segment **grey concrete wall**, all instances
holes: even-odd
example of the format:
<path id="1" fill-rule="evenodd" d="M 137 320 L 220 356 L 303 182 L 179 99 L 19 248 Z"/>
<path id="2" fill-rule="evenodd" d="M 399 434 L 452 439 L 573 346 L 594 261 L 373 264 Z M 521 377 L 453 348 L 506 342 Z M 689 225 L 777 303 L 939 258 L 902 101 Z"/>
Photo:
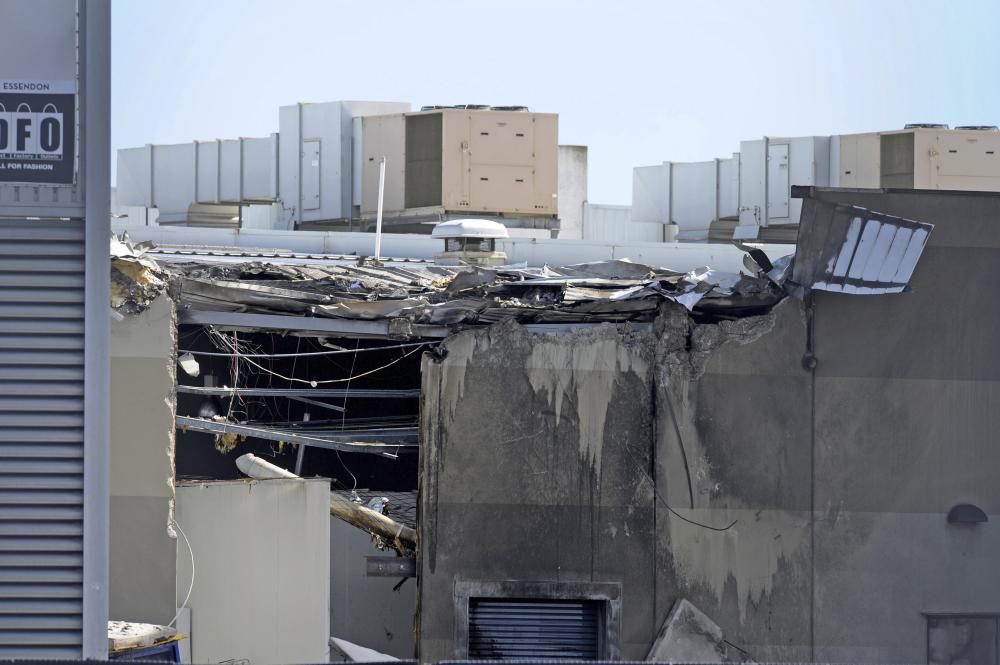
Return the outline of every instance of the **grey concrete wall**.
<path id="1" fill-rule="evenodd" d="M 923 662 L 927 658 L 925 613 L 1000 613 L 1000 574 L 995 563 L 1000 547 L 1000 486 L 995 479 L 1000 457 L 996 443 L 996 415 L 1000 410 L 1000 347 L 991 339 L 1000 325 L 1000 302 L 991 292 L 1000 279 L 1000 196 L 981 194 L 922 192 L 890 194 L 843 192 L 818 195 L 936 224 L 928 246 L 911 282 L 912 293 L 874 298 L 854 298 L 833 294 L 818 294 L 815 300 L 816 406 L 815 416 L 816 520 L 815 630 L 817 659 L 837 661 Z M 971 502 L 989 514 L 990 522 L 975 526 L 947 524 L 946 515 L 952 505 Z"/>
<path id="2" fill-rule="evenodd" d="M 444 363 L 425 360 L 423 422 L 421 644 L 423 661 L 462 655 L 454 653 L 452 579 L 579 580 L 622 583 L 622 658 L 642 658 L 674 603 L 684 597 L 718 623 L 728 640 L 758 661 L 925 662 L 927 613 L 999 613 L 1000 492 L 995 414 L 1000 412 L 1000 347 L 991 340 L 1000 323 L 1000 302 L 991 291 L 1000 281 L 1000 196 L 927 192 L 838 192 L 818 196 L 937 224 L 907 294 L 875 296 L 816 293 L 810 309 L 786 299 L 770 315 L 714 325 L 694 325 L 682 310 L 664 308 L 651 335 L 623 338 L 610 331 L 534 338 L 512 325 L 449 339 Z M 975 526 L 947 525 L 947 510 L 966 501 L 987 511 L 991 521 Z M 602 427 L 599 463 L 586 464 L 593 436 L 595 413 Z M 805 370 L 803 356 L 812 350 L 819 365 Z"/>
<path id="3" fill-rule="evenodd" d="M 661 352 L 657 378 L 656 482 L 661 500 L 657 505 L 657 625 L 666 618 L 675 601 L 685 597 L 719 624 L 728 640 L 760 661 L 797 661 L 809 659 L 810 487 L 811 378 L 800 363 L 806 340 L 806 321 L 801 304 L 785 299 L 769 316 L 692 327 L 689 344 L 681 333 L 688 324 L 682 311 L 661 319 L 659 337 Z"/>
<path id="4" fill-rule="evenodd" d="M 425 662 L 465 655 L 455 641 L 455 585 L 460 582 L 495 582 L 509 579 L 557 583 L 616 583 L 630 602 L 622 608 L 620 649 L 611 654 L 633 659 L 644 655 L 657 631 L 653 615 L 654 546 L 651 483 L 646 480 L 651 466 L 653 345 L 648 337 L 622 339 L 610 328 L 569 335 L 533 336 L 516 325 L 498 325 L 486 331 L 457 335 L 446 343 L 447 357 L 440 363 L 425 357 L 423 372 L 423 437 L 421 490 L 420 607 L 420 659 Z"/>
<path id="5" fill-rule="evenodd" d="M 330 635 L 402 659 L 411 659 L 414 655 L 414 617 L 416 606 L 416 579 L 408 579 L 396 592 L 392 588 L 399 582 L 399 578 L 371 577 L 366 576 L 366 556 L 392 556 L 392 552 L 381 552 L 373 546 L 371 538 L 367 533 L 336 518 L 331 518 L 331 547 L 330 574 L 331 592 Z"/>
<path id="6" fill-rule="evenodd" d="M 173 445 L 174 441 L 176 328 L 173 301 L 161 295 L 145 312 L 112 322 L 111 354 L 110 527 L 110 583 L 109 616 L 114 619 L 167 624 L 175 614 L 175 543 L 168 526 L 173 498 Z"/>

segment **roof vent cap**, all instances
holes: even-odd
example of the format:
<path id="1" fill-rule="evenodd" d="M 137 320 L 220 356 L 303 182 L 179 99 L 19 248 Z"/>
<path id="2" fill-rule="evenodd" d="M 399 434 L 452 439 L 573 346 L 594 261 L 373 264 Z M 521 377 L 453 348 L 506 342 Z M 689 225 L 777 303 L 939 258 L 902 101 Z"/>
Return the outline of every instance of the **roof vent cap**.
<path id="1" fill-rule="evenodd" d="M 1000 130 L 997 125 L 964 125 L 962 126 L 956 126 L 955 129 L 958 130 L 986 131 L 990 131 L 995 132 Z"/>
<path id="2" fill-rule="evenodd" d="M 929 123 L 909 123 L 904 126 L 904 129 L 944 129 L 946 130 L 950 128 L 947 124 Z"/>
<path id="3" fill-rule="evenodd" d="M 509 237 L 507 229 L 503 224 L 494 221 L 483 219 L 473 219 L 459 219 L 451 220 L 437 224 L 432 231 L 432 238 L 492 238 L 496 239 Z"/>

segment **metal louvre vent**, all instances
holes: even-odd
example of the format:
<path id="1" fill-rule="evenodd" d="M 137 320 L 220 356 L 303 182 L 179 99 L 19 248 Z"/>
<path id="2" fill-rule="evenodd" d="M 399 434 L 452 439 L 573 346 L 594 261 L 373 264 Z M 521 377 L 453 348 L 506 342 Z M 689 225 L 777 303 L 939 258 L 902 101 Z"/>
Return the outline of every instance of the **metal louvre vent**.
<path id="1" fill-rule="evenodd" d="M 0 658 L 80 658 L 82 653 L 83 375 L 84 369 L 84 228 L 82 222 L 26 220 L 0 220 Z"/>
<path id="2" fill-rule="evenodd" d="M 472 598 L 469 602 L 469 657 L 502 660 L 541 658 L 549 660 L 595 660 L 599 658 L 602 602 L 598 601 L 497 599 Z"/>

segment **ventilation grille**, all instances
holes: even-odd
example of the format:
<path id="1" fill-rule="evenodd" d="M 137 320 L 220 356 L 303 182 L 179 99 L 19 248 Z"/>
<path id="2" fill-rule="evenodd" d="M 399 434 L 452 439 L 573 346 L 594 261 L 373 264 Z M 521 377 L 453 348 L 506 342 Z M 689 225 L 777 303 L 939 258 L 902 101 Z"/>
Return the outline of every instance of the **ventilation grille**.
<path id="1" fill-rule="evenodd" d="M 587 601 L 485 599 L 470 599 L 469 618 L 469 657 L 502 660 L 541 658 L 549 660 L 597 660 L 599 653 L 601 622 L 600 617 L 601 601 Z"/>
<path id="2" fill-rule="evenodd" d="M 81 658 L 82 619 L 84 288 L 84 227 L 82 222 L 29 220 L 0 220 L 0 658 Z"/>

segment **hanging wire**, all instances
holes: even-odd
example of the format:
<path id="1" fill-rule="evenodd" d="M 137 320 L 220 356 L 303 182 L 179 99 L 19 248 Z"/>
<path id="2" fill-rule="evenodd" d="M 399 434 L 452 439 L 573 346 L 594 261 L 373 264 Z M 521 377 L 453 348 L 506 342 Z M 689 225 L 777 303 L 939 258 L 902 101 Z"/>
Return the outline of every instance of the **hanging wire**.
<path id="1" fill-rule="evenodd" d="M 188 603 L 190 599 L 195 581 L 195 558 L 193 553 L 193 549 L 186 535 L 180 526 L 175 517 L 171 517 L 171 521 L 172 525 L 182 537 L 186 545 L 189 552 L 191 568 L 191 577 L 189 587 L 185 597 L 177 612 L 171 621 L 166 625 L 169 627 L 175 627 L 175 623 L 180 616 L 184 609 L 188 607 Z"/>
<path id="2" fill-rule="evenodd" d="M 190 353 L 194 355 L 221 357 L 230 357 L 234 355 L 243 358 L 291 358 L 347 354 L 356 354 L 360 352 L 381 351 L 430 345 L 438 342 L 418 342 L 395 345 L 341 350 L 333 350 L 306 352 L 286 353 L 277 354 L 253 353 L 212 352 L 196 350 L 178 350 L 179 354 Z"/>
<path id="3" fill-rule="evenodd" d="M 308 380 L 289 377 L 273 371 L 266 368 L 243 355 L 244 360 L 260 370 L 271 374 L 283 380 L 306 384 L 312 387 L 323 384 L 342 383 L 373 374 L 394 365 L 419 350 L 419 346 L 394 360 L 382 366 L 360 374 L 339 379 L 321 380 Z M 421 342 L 420 347 L 426 344 Z M 225 340 L 227 344 L 229 340 Z"/>
<path id="4" fill-rule="evenodd" d="M 354 372 L 358 348 L 360 341 L 356 339 L 356 345 L 350 369 L 348 373 L 348 378 L 344 398 L 342 405 L 344 408 L 341 414 L 341 429 L 345 428 L 346 424 L 346 408 L 349 395 L 350 383 L 350 379 Z M 352 478 L 353 485 L 351 489 L 352 493 L 357 489 L 357 479 L 353 473 L 342 460 L 339 450 L 336 450 L 336 456 L 341 465 Z"/>

